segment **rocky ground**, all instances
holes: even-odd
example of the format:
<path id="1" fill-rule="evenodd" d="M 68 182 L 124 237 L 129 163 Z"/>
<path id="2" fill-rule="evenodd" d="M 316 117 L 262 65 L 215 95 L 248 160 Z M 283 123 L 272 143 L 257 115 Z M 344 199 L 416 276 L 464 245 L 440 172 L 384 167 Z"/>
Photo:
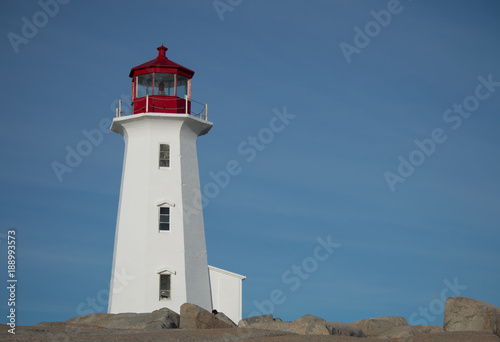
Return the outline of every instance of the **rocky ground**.
<path id="1" fill-rule="evenodd" d="M 334 341 L 351 342 L 360 341 L 358 337 L 324 335 L 296 335 L 277 331 L 257 330 L 245 328 L 198 330 L 200 329 L 167 329 L 150 331 L 140 330 L 82 328 L 77 334 L 68 334 L 63 326 L 40 329 L 34 326 L 24 327 L 18 327 L 15 335 L 8 333 L 6 325 L 0 325 L 0 341 L 52 341 L 56 342 L 77 341 L 111 342 L 116 341 L 165 341 L 222 342 L 237 341 L 260 342 L 297 342 L 301 341 L 314 342 L 323 342 Z M 490 333 L 472 332 L 442 332 L 397 339 L 388 339 L 384 337 L 372 337 L 362 338 L 361 342 L 379 342 L 383 341 L 408 342 L 500 342 L 500 337 Z"/>
<path id="2" fill-rule="evenodd" d="M 55 322 L 41 323 L 34 326 L 17 326 L 15 335 L 8 332 L 11 327 L 0 324 L 0 341 L 158 341 L 209 341 L 218 342 L 241 341 L 263 342 L 302 341 L 320 342 L 325 341 L 356 341 L 373 342 L 377 341 L 414 342 L 500 342 L 500 308 L 474 299 L 459 297 L 447 299 L 443 326 L 409 326 L 405 318 L 394 316 L 373 318 L 349 323 L 337 322 L 329 322 L 316 316 L 306 315 L 290 322 L 284 322 L 270 314 L 243 319 L 237 325 L 222 313 L 215 315 L 195 305 L 185 303 L 181 308 L 180 315 L 168 309 L 162 309 L 151 313 L 137 314 L 129 313 L 113 315 L 109 314 L 96 314 L 76 317 L 64 322 Z"/>

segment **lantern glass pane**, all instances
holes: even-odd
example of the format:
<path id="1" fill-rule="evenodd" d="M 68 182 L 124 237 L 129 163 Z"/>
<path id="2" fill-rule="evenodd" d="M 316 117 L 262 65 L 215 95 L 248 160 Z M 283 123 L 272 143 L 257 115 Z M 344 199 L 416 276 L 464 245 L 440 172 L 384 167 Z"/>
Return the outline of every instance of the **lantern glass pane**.
<path id="1" fill-rule="evenodd" d="M 137 76 L 136 85 L 136 97 L 144 97 L 147 95 L 152 95 L 152 74 L 143 74 L 145 75 L 141 75 Z"/>
<path id="2" fill-rule="evenodd" d="M 188 81 L 189 79 L 185 77 L 177 75 L 177 97 L 184 98 L 185 98 L 186 95 L 188 95 Z"/>
<path id="3" fill-rule="evenodd" d="M 154 76 L 154 93 L 155 95 L 159 95 L 174 96 L 175 92 L 175 76 L 174 74 L 162 73 L 155 73 Z"/>

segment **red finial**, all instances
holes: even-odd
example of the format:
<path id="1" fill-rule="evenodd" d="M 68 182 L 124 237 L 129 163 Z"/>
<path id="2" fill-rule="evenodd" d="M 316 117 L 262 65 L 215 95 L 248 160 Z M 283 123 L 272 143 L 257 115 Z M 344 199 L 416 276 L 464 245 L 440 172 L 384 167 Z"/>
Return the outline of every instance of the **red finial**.
<path id="1" fill-rule="evenodd" d="M 156 49 L 159 51 L 158 57 L 161 57 L 166 58 L 166 50 L 167 52 L 168 48 L 164 47 L 163 43 L 161 46 Z"/>

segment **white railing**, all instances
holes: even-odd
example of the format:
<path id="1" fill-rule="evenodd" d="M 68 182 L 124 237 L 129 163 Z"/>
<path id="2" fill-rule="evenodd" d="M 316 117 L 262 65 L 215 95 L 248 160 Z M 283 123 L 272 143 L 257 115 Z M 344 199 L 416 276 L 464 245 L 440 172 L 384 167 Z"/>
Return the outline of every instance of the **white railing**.
<path id="1" fill-rule="evenodd" d="M 168 108 L 169 112 L 173 110 L 178 114 L 180 109 L 185 110 L 185 114 L 189 114 L 193 116 L 198 117 L 201 119 L 208 120 L 208 105 L 194 100 L 188 100 L 186 96 L 184 107 Z M 116 117 L 127 116 L 133 114 L 134 110 L 134 104 L 130 102 L 125 102 L 120 99 L 118 108 L 116 108 Z M 161 109 L 165 109 L 167 107 L 153 107 L 153 111 L 150 111 L 149 99 L 149 95 L 146 95 L 145 106 L 135 110 L 135 112 L 141 112 L 148 113 L 152 112 L 157 113 L 164 113 Z M 163 99 L 156 97 L 154 99 L 155 102 L 160 101 L 178 101 L 178 99 Z M 199 105 L 200 112 L 193 110 L 193 103 Z M 124 105 L 130 109 L 130 111 L 123 111 Z"/>

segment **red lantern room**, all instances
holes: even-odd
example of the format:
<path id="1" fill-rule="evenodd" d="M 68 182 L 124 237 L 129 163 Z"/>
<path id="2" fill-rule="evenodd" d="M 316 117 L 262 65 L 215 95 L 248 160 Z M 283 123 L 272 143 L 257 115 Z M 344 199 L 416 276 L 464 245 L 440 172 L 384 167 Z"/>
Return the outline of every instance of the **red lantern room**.
<path id="1" fill-rule="evenodd" d="M 168 59 L 166 55 L 167 48 L 162 45 L 158 49 L 158 57 L 148 62 L 132 68 L 129 76 L 132 78 L 132 102 L 134 114 L 151 112 L 170 113 L 185 113 L 190 114 L 191 110 L 191 79 L 195 72 Z"/>

